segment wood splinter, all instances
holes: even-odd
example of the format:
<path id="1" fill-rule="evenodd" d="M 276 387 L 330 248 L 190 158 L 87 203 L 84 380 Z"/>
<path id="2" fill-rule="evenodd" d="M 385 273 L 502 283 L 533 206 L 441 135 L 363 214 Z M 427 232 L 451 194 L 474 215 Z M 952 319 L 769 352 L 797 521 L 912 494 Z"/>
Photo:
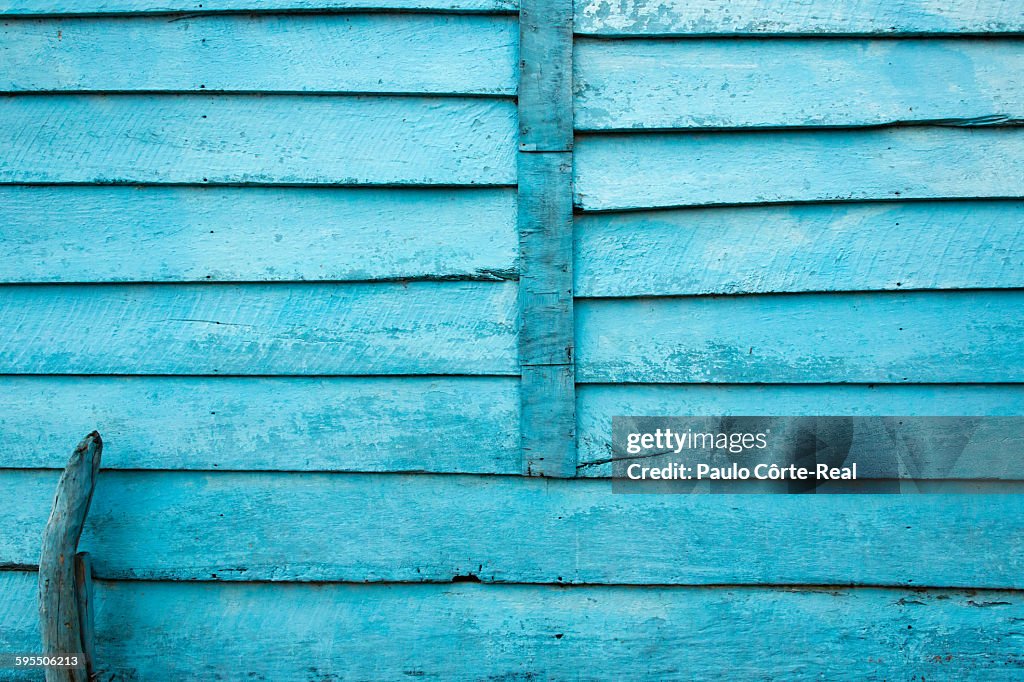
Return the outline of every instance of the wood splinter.
<path id="1" fill-rule="evenodd" d="M 87 554 L 77 554 L 77 547 L 90 505 L 101 460 L 102 442 L 99 433 L 94 431 L 85 437 L 74 451 L 59 481 L 52 510 L 43 534 L 38 576 L 39 590 L 38 594 L 43 656 L 58 656 L 78 655 L 84 657 L 84 667 L 46 667 L 46 682 L 87 682 L 93 678 L 92 634 L 93 630 L 91 570 Z"/>

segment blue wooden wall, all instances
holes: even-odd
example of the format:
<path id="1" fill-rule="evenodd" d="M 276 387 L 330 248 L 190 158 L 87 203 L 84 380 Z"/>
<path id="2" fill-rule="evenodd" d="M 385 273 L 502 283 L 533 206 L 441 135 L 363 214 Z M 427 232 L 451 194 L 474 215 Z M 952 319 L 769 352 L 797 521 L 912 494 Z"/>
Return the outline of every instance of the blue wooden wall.
<path id="1" fill-rule="evenodd" d="M 102 680 L 595 679 L 1018 679 L 1024 675 L 1024 496 L 1020 461 L 947 486 L 965 494 L 914 496 L 756 496 L 610 495 L 610 417 L 619 414 L 1024 415 L 1024 31 L 1024 12 L 1015 0 L 661 0 L 552 2 L 524 1 L 522 42 L 518 7 L 508 0 L 0 0 L 0 654 L 38 648 L 34 569 L 59 470 L 77 439 L 96 427 L 105 438 L 104 466 L 81 547 L 92 554 L 97 581 L 97 658 Z M 0 681 L 40 679 L 38 672 L 0 670 Z"/>

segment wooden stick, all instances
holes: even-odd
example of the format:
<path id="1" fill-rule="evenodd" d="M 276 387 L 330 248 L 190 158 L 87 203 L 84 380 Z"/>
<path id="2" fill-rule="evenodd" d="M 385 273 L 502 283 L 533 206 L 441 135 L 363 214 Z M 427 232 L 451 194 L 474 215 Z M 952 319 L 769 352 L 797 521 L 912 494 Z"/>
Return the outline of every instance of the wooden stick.
<path id="1" fill-rule="evenodd" d="M 82 626 L 82 614 L 79 603 L 75 561 L 77 547 L 89 508 L 101 460 L 102 440 L 95 430 L 77 446 L 60 478 L 51 514 L 44 531 L 39 566 L 39 607 L 44 655 L 53 656 L 81 654 L 91 661 L 91 652 L 86 649 Z M 89 676 L 85 667 L 73 668 L 47 667 L 46 682 L 88 682 Z M 81 561 L 81 569 L 84 578 L 87 561 Z"/>

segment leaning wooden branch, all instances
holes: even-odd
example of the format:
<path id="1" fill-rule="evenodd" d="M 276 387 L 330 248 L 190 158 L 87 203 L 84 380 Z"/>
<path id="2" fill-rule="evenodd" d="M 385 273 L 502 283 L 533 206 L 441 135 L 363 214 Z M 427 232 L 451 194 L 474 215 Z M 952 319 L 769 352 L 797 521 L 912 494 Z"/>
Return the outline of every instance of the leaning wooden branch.
<path id="1" fill-rule="evenodd" d="M 101 458 L 102 440 L 95 430 L 83 440 L 74 451 L 60 479 L 51 514 L 44 532 L 39 565 L 39 606 L 43 651 L 45 656 L 84 655 L 91 669 L 91 606 L 88 602 L 88 560 L 76 560 L 77 547 L 91 501 Z M 46 682 L 87 682 L 91 671 L 85 667 L 75 668 L 47 667 Z M 76 581 L 76 562 L 80 578 Z"/>

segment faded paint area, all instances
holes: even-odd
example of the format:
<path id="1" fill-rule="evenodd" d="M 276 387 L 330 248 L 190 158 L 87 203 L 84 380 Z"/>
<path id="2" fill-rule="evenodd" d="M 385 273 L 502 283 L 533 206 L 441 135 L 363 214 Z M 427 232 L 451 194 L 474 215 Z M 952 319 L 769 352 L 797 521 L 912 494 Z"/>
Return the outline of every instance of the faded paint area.
<path id="1" fill-rule="evenodd" d="M 613 415 L 1024 415 L 1023 48 L 1024 16 L 1014 2 L 922 0 L 591 0 L 528 0 L 519 23 L 513 0 L 82 0 L 0 0 L 0 436 L 0 652 L 37 648 L 34 572 L 63 454 L 84 434 L 99 426 L 107 450 L 81 548 L 91 552 L 97 579 L 97 644 L 101 680 L 577 679 L 700 679 L 727 669 L 730 679 L 1015 679 L 1021 677 L 1020 590 L 1024 588 L 1024 508 L 1014 436 L 990 427 L 986 448 L 927 481 L 952 495 L 764 496 L 611 495 L 607 476 Z M 39 677 L 0 669 L 0 682 Z"/>
<path id="2" fill-rule="evenodd" d="M 687 35 L 764 34 L 799 35 L 1010 33 L 1020 32 L 1024 26 L 1024 16 L 1013 2 L 994 0 L 967 3 L 947 2 L 943 0 L 902 0 L 898 2 L 883 0 L 653 0 L 589 0 L 576 5 L 575 30 L 586 35 Z"/>

